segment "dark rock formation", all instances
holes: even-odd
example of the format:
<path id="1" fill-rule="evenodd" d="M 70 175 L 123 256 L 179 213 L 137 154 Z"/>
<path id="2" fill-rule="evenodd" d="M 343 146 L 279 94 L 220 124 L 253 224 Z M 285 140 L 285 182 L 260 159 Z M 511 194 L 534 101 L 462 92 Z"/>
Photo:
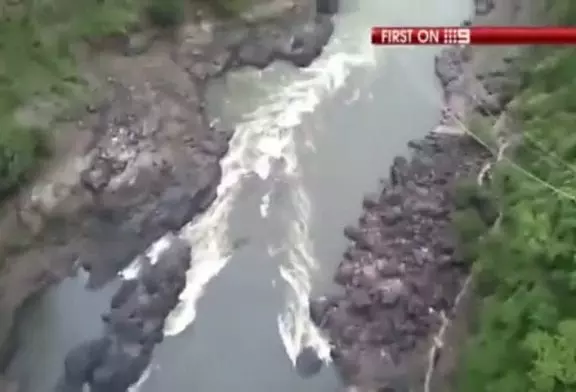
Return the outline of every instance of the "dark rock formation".
<path id="1" fill-rule="evenodd" d="M 382 192 L 378 201 L 368 197 L 364 203 L 365 210 L 358 227 L 346 227 L 345 234 L 354 244 L 338 268 L 336 279 L 344 288 L 344 296 L 311 300 L 311 319 L 329 332 L 334 349 L 333 358 L 348 383 L 358 385 L 368 385 L 377 389 L 394 387 L 393 391 L 400 391 L 397 385 L 409 385 L 411 368 L 415 351 L 439 325 L 439 312 L 450 310 L 461 283 L 468 272 L 467 265 L 458 260 L 455 237 L 450 228 L 450 214 L 454 207 L 452 192 L 457 179 L 475 175 L 484 161 L 490 157 L 485 150 L 467 137 L 451 135 L 431 134 L 424 141 L 410 143 L 417 149 L 411 162 L 401 159 L 396 159 L 392 169 L 392 179 Z"/>
<path id="2" fill-rule="evenodd" d="M 221 172 L 219 161 L 227 152 L 232 131 L 211 129 L 204 111 L 203 96 L 207 80 L 236 67 L 251 66 L 263 68 L 276 60 L 288 61 L 299 67 L 306 67 L 320 54 L 332 35 L 333 27 L 331 16 L 312 9 L 289 19 L 259 24 L 232 25 L 228 23 L 215 24 L 212 32 L 199 31 L 191 38 L 184 37 L 180 45 L 174 50 L 173 57 L 159 75 L 153 68 L 135 72 L 122 79 L 109 81 L 112 92 L 109 102 L 98 109 L 93 127 L 95 138 L 87 167 L 82 171 L 80 183 L 73 193 L 81 200 L 75 211 L 66 211 L 56 220 L 60 223 L 51 229 L 51 236 L 58 259 L 77 260 L 90 274 L 90 286 L 97 288 L 108 281 L 131 260 L 167 231 L 175 231 L 207 208 L 215 198 Z"/>
<path id="3" fill-rule="evenodd" d="M 190 264 L 190 247 L 182 240 L 173 235 L 170 246 L 158 257 L 157 263 L 151 265 L 149 260 L 141 259 L 144 264 L 137 279 L 125 281 L 112 299 L 110 312 L 101 316 L 106 326 L 104 335 L 100 338 L 83 343 L 71 350 L 65 358 L 64 371 L 56 388 L 55 392 L 81 392 L 84 385 L 90 385 L 90 392 L 124 392 L 137 381 L 149 364 L 154 346 L 162 340 L 165 319 L 178 302 L 178 296 L 185 287 L 186 273 Z"/>
<path id="4" fill-rule="evenodd" d="M 221 30 L 217 30 L 215 34 L 218 38 L 210 45 L 208 52 L 211 56 L 221 60 L 213 63 L 202 62 L 202 58 L 206 54 L 185 46 L 179 55 L 185 64 L 189 64 L 193 74 L 201 80 L 211 77 L 218 76 L 232 68 L 250 66 L 262 69 L 270 65 L 273 61 L 280 60 L 288 62 L 298 67 L 305 67 L 310 65 L 315 58 L 319 56 L 332 35 L 335 26 L 329 13 L 318 13 L 317 15 L 299 16 L 289 23 L 283 24 L 267 24 L 259 26 L 231 27 L 224 26 Z"/>
<path id="5" fill-rule="evenodd" d="M 334 27 L 331 17 L 324 15 L 319 15 L 313 22 L 304 26 L 294 33 L 288 45 L 284 45 L 276 49 L 276 58 L 288 61 L 299 67 L 305 67 L 310 65 L 314 59 L 320 55 L 324 47 L 328 42 L 333 32 Z"/>
<path id="6" fill-rule="evenodd" d="M 310 377 L 318 373 L 321 369 L 323 365 L 323 361 L 319 358 L 317 353 L 315 349 L 311 347 L 305 347 L 300 353 L 297 358 L 296 363 L 296 369 L 301 377 L 306 378 Z"/>
<path id="7" fill-rule="evenodd" d="M 60 258 L 76 259 L 90 274 L 90 287 L 99 287 L 111 279 L 142 251 L 168 231 L 176 231 L 211 204 L 221 175 L 219 160 L 227 151 L 231 132 L 217 131 L 205 128 L 203 114 L 194 110 L 199 87 L 189 81 L 183 70 L 180 75 L 185 81 L 180 86 L 146 76 L 150 80 L 148 86 L 129 80 L 112 82 L 113 100 L 100 111 L 97 127 L 106 133 L 99 135 L 91 162 L 81 174 L 81 188 L 74 192 L 86 198 L 75 211 L 64 211 L 57 226 L 52 228 L 51 234 Z"/>

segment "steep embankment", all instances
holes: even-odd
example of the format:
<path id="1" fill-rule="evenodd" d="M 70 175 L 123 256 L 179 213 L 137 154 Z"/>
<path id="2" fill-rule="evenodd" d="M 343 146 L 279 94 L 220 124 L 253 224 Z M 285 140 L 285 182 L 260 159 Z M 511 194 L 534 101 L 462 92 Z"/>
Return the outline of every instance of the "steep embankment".
<path id="1" fill-rule="evenodd" d="M 337 1 L 280 1 L 263 1 L 231 22 L 204 17 L 200 22 L 184 23 L 172 39 L 151 41 L 136 51 L 132 39 L 124 40 L 124 54 L 101 52 L 84 59 L 90 75 L 97 80 L 106 96 L 100 105 L 91 106 L 82 118 L 67 126 L 85 138 L 75 138 L 76 148 L 59 158 L 34 186 L 17 197 L 0 222 L 0 249 L 3 262 L 0 278 L 0 352 L 5 359 L 16 339 L 10 339 L 14 324 L 14 313 L 26 300 L 46 286 L 58 282 L 80 264 L 90 272 L 90 284 L 96 288 L 112 278 L 148 246 L 168 231 L 177 230 L 212 203 L 220 177 L 219 159 L 226 153 L 232 131 L 212 129 L 204 113 L 204 88 L 207 81 L 233 67 L 248 66 L 264 67 L 277 58 L 306 67 L 322 50 L 333 30 L 331 16 L 336 10 Z M 117 343 L 124 339 L 132 343 L 116 351 L 116 355 L 133 353 L 138 332 L 127 332 L 120 340 L 114 327 L 123 323 L 116 316 L 107 322 Z M 172 308 L 181 286 L 181 281 L 168 279 L 162 284 L 169 284 L 164 301 L 160 300 L 161 313 Z M 107 368 L 109 380 L 99 381 L 112 390 L 123 390 L 126 379 Z M 157 339 L 139 343 L 149 347 L 131 359 L 141 363 Z M 135 375 L 134 371 L 118 366 L 115 370 Z M 129 318 L 133 312 L 127 312 L 122 317 Z"/>
<path id="2" fill-rule="evenodd" d="M 484 125 L 496 123 L 496 128 L 502 132 L 506 117 L 501 115 L 519 86 L 517 53 L 507 48 L 449 48 L 437 58 L 436 72 L 446 94 L 442 122 L 425 141 L 412 143 L 414 154 L 411 162 L 398 157 L 390 173 L 390 181 L 379 196 L 367 198 L 364 203 L 365 212 L 359 222 L 359 228 L 347 228 L 345 234 L 353 241 L 337 271 L 336 280 L 344 289 L 343 293 L 311 302 L 311 316 L 329 334 L 333 344 L 333 357 L 346 382 L 362 391 L 385 390 L 403 391 L 407 390 L 426 391 L 447 389 L 446 379 L 454 370 L 458 349 L 452 335 L 457 334 L 453 323 L 462 324 L 462 307 L 470 282 L 471 266 L 476 257 L 476 247 L 469 244 L 496 222 L 498 210 L 489 193 L 481 187 L 488 179 L 488 171 L 502 146 L 501 133 L 486 140 L 468 134 L 469 128 L 479 132 Z M 529 23 L 525 1 L 475 1 L 475 15 L 468 23 L 493 24 Z M 484 391 L 483 382 L 477 382 L 476 387 Z"/>
<path id="3" fill-rule="evenodd" d="M 576 391 L 576 362 L 574 334 L 576 319 L 573 303 L 576 294 L 574 283 L 574 243 L 576 232 L 573 216 L 576 212 L 574 173 L 575 162 L 574 106 L 576 91 L 576 49 L 569 47 L 540 47 L 531 49 L 525 56 L 522 89 L 508 107 L 508 121 L 518 133 L 506 155 L 494 169 L 489 188 L 501 211 L 499 224 L 480 238 L 467 238 L 466 243 L 475 251 L 474 276 L 477 307 L 471 325 L 472 333 L 463 362 L 457 390 L 475 392 Z M 576 4 L 568 1 L 553 2 L 541 15 L 560 25 L 573 25 L 576 21 Z"/>

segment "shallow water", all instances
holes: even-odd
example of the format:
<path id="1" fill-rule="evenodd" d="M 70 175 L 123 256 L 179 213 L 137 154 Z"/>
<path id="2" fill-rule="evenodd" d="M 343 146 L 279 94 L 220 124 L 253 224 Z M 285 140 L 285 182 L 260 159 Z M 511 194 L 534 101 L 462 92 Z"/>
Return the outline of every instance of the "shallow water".
<path id="1" fill-rule="evenodd" d="M 343 225 L 356 222 L 363 193 L 378 190 L 378 178 L 385 175 L 394 156 L 406 152 L 406 142 L 431 130 L 440 116 L 441 96 L 433 74 L 433 58 L 438 48 L 382 48 L 369 45 L 371 25 L 433 25 L 458 24 L 471 9 L 458 0 L 363 0 L 354 5 L 344 1 L 334 38 L 325 52 L 311 67 L 300 71 L 280 63 L 262 72 L 242 69 L 213 84 L 209 96 L 211 114 L 218 120 L 237 129 L 229 154 L 223 161 L 224 176 L 217 201 L 210 210 L 183 230 L 195 250 L 193 264 L 180 307 L 170 317 L 166 331 L 170 336 L 156 350 L 152 367 L 138 389 L 143 392 L 172 391 L 216 392 L 231 389 L 255 392 L 336 390 L 340 383 L 329 366 L 312 379 L 301 379 L 291 366 L 301 348 L 313 345 L 328 362 L 328 346 L 307 318 L 307 298 L 313 290 L 321 292 L 331 287 L 331 277 L 346 245 L 342 232 Z M 84 293 L 81 285 L 68 282 L 54 289 L 35 309 L 25 330 L 25 344 L 12 371 L 29 380 L 23 392 L 43 392 L 53 384 L 66 351 L 78 341 L 95 336 L 100 329 L 98 314 L 105 308 L 109 293 Z M 38 336 L 45 344 L 35 343 L 29 336 Z M 50 357 L 50 365 L 41 357 Z M 68 322 L 55 323 L 59 318 Z"/>

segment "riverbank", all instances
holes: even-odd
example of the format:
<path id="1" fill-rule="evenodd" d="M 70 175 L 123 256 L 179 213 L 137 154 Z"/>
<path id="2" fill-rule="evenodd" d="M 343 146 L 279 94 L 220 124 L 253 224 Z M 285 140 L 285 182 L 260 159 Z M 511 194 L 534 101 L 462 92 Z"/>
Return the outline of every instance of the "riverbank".
<path id="1" fill-rule="evenodd" d="M 437 58 L 435 71 L 444 91 L 444 107 L 441 124 L 424 140 L 410 143 L 414 152 L 411 161 L 398 157 L 390 172 L 390 178 L 380 195 L 368 197 L 364 202 L 365 211 L 357 227 L 347 227 L 344 234 L 352 241 L 336 273 L 335 280 L 344 289 L 340 293 L 311 301 L 311 317 L 329 336 L 333 345 L 332 356 L 345 382 L 359 391 L 390 390 L 398 391 L 411 390 L 421 391 L 444 390 L 453 374 L 460 354 L 454 326 L 465 324 L 471 268 L 475 256 L 462 241 L 462 235 L 475 239 L 495 222 L 497 210 L 482 187 L 486 172 L 498 151 L 498 135 L 490 135 L 493 145 L 464 132 L 469 128 L 474 132 L 482 125 L 494 125 L 493 118 L 499 118 L 518 89 L 517 51 L 505 48 L 447 48 Z M 513 24 L 526 22 L 525 16 L 531 14 L 529 2 L 517 1 L 499 2 L 475 1 L 475 15 L 465 24 Z M 506 127 L 497 126 L 503 132 Z"/>
<path id="2" fill-rule="evenodd" d="M 574 154 L 573 111 L 570 104 L 573 100 L 575 79 L 574 64 L 576 53 L 573 47 L 542 47 L 531 48 L 527 53 L 521 86 L 512 102 L 508 105 L 507 116 L 518 132 L 506 152 L 505 158 L 492 171 L 492 179 L 486 188 L 498 200 L 501 217 L 497 226 L 478 239 L 466 241 L 478 253 L 474 265 L 474 294 L 477 300 L 457 383 L 459 391 L 527 391 L 575 390 L 573 371 L 575 365 L 573 337 L 575 315 L 572 304 L 574 296 L 573 273 L 574 226 L 571 222 L 574 215 Z M 560 1 L 540 10 L 538 15 L 550 25 L 574 25 L 576 21 L 575 3 Z"/>
<path id="3" fill-rule="evenodd" d="M 209 206 L 215 196 L 220 177 L 219 159 L 226 153 L 232 131 L 215 129 L 205 118 L 203 97 L 206 81 L 234 67 L 249 66 L 265 67 L 276 58 L 306 67 L 321 52 L 333 30 L 331 15 L 338 9 L 332 1 L 275 1 L 261 4 L 233 21 L 224 22 L 213 19 L 184 23 L 172 39 L 151 41 L 135 52 L 123 45 L 123 54 L 107 51 L 85 59 L 91 74 L 101 85 L 106 97 L 101 104 L 92 106 L 81 120 L 66 125 L 79 135 L 72 151 L 64 152 L 39 181 L 12 201 L 0 223 L 2 257 L 6 259 L 0 275 L 1 344 L 3 360 L 14 350 L 15 312 L 34 294 L 66 277 L 80 266 L 90 272 L 89 284 L 93 288 L 101 287 L 151 244 L 167 232 L 177 230 Z"/>

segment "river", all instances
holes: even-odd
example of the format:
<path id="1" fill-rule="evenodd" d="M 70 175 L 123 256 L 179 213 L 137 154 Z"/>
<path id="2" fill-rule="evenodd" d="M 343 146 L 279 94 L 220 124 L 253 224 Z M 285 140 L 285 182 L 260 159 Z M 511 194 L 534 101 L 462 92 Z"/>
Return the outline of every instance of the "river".
<path id="1" fill-rule="evenodd" d="M 459 0 L 364 0 L 342 2 L 342 12 L 336 18 L 336 33 L 324 53 L 310 68 L 298 70 L 279 63 L 263 71 L 239 70 L 213 83 L 209 93 L 209 109 L 215 121 L 237 127 L 229 155 L 222 162 L 224 176 L 217 201 L 206 213 L 183 229 L 182 235 L 190 241 L 195 252 L 181 304 L 168 319 L 165 341 L 156 348 L 153 364 L 137 389 L 142 392 L 177 391 L 215 392 L 233 390 L 258 392 L 337 391 L 340 382 L 329 364 L 316 377 L 301 379 L 292 366 L 300 349 L 312 345 L 329 363 L 328 346 L 307 318 L 307 299 L 312 292 L 330 290 L 332 276 L 346 245 L 341 229 L 357 219 L 363 194 L 378 190 L 378 178 L 385 175 L 394 156 L 406 152 L 406 143 L 429 132 L 440 118 L 441 93 L 433 74 L 433 59 L 439 48 L 382 48 L 369 45 L 371 25 L 435 25 L 458 24 L 471 13 L 471 3 Z M 23 344 L 9 372 L 22 381 L 22 392 L 46 392 L 59 376 L 65 352 L 80 341 L 97 336 L 100 330 L 99 314 L 104 311 L 116 283 L 97 293 L 83 290 L 84 277 L 77 276 L 52 289 L 28 311 L 22 331 Z"/>

